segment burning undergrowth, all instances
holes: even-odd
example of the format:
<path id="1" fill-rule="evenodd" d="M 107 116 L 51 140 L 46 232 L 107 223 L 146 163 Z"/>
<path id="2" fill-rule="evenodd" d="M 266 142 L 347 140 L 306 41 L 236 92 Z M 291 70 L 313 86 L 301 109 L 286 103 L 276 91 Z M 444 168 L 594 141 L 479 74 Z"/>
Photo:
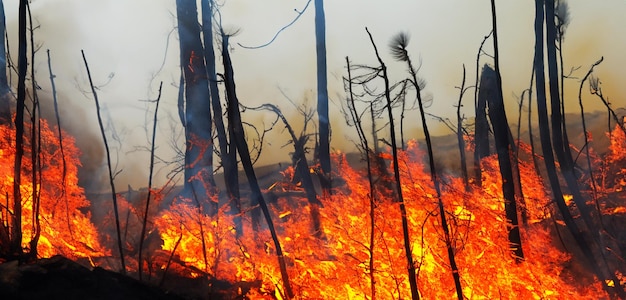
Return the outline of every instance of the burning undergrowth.
<path id="1" fill-rule="evenodd" d="M 323 204 L 318 211 L 322 232 L 315 232 L 309 203 L 299 185 L 294 182 L 295 170 L 289 167 L 279 175 L 282 179 L 265 191 L 275 199 L 270 206 L 282 247 L 291 286 L 298 299 L 370 299 L 407 298 L 409 294 L 399 203 L 394 201 L 394 191 L 387 176 L 393 169 L 375 175 L 375 190 L 371 192 L 365 171 L 348 165 L 345 155 L 335 154 L 335 177 L 341 179 L 332 196 L 319 198 Z M 443 179 L 442 194 L 465 298 L 474 299 L 606 298 L 601 284 L 584 266 L 575 268 L 578 259 L 565 251 L 556 232 L 560 222 L 553 204 L 533 166 L 524 162 L 519 165 L 528 221 L 521 228 L 525 259 L 518 263 L 510 251 L 497 158 L 492 156 L 482 160 L 482 186 L 466 189 L 461 178 L 447 177 Z M 285 299 L 284 285 L 269 230 L 263 225 L 256 232 L 249 217 L 251 208 L 242 214 L 243 232 L 236 232 L 235 219 L 227 202 L 213 215 L 207 215 L 193 200 L 179 199 L 168 205 L 161 201 L 166 191 L 152 191 L 157 200 L 149 216 L 149 233 L 145 243 L 143 271 L 147 280 L 160 285 L 170 278 L 201 278 L 210 293 L 220 281 L 238 287 L 235 293 L 253 299 Z M 39 197 L 40 233 L 38 251 L 40 258 L 60 254 L 76 260 L 83 259 L 114 270 L 119 267 L 114 253 L 101 245 L 113 248 L 111 216 L 95 217 L 98 229 L 91 223 L 87 209 L 90 204 L 77 182 L 78 152 L 71 137 L 64 135 L 64 168 L 57 138 L 42 120 L 41 178 L 34 194 L 32 184 L 27 181 L 22 184 L 24 248 L 38 226 L 33 224 L 32 198 Z M 428 299 L 454 298 L 455 292 L 438 213 L 437 200 L 430 176 L 423 163 L 424 155 L 412 141 L 407 150 L 400 152 L 399 164 L 410 232 L 412 252 L 416 266 L 420 295 Z M 610 161 L 604 175 L 612 187 L 600 201 L 605 214 L 619 215 L 626 212 L 620 203 L 624 180 L 624 133 L 614 129 L 606 161 Z M 143 204 L 130 202 L 120 198 L 120 213 L 123 217 L 126 265 L 130 274 L 137 274 L 137 242 Z M 13 129 L 3 125 L 0 158 L 2 182 L 0 187 L 7 200 L 2 205 L 2 221 L 9 219 L 12 195 Z M 614 243 L 606 247 L 615 260 L 619 260 L 621 246 Z M 22 172 L 28 177 L 31 161 L 25 158 Z M 207 201 L 225 202 L 216 194 L 208 197 Z M 389 154 L 382 154 L 382 160 L 390 161 Z"/>
<path id="2" fill-rule="evenodd" d="M 392 190 L 379 183 L 375 192 L 374 237 L 371 241 L 370 192 L 366 174 L 345 164 L 344 156 L 336 154 L 337 176 L 345 181 L 330 198 L 322 199 L 323 207 L 319 210 L 323 234 L 313 234 L 309 202 L 303 197 L 280 197 L 273 207 L 273 217 L 277 223 L 293 289 L 300 299 L 369 299 L 374 290 L 380 298 L 406 298 L 409 289 L 402 243 L 399 203 L 392 201 Z M 571 256 L 557 249 L 554 234 L 547 228 L 552 224 L 553 208 L 539 178 L 530 165 L 522 163 L 520 167 L 526 198 L 529 223 L 523 227 L 525 261 L 518 264 L 509 251 L 506 225 L 503 214 L 504 206 L 496 157 L 484 160 L 483 187 L 466 191 L 460 178 L 447 178 L 443 195 L 444 202 L 451 225 L 454 247 L 465 294 L 469 299 L 514 298 L 534 299 L 555 298 L 596 298 L 604 293 L 599 282 L 584 287 L 577 285 L 572 273 L 563 271 L 570 262 Z M 265 230 L 254 232 L 248 219 L 242 236 L 235 232 L 232 217 L 225 213 L 229 209 L 225 207 L 213 218 L 205 216 L 190 203 L 178 203 L 158 217 L 156 223 L 164 242 L 163 249 L 172 252 L 183 262 L 205 272 L 208 276 L 236 282 L 262 280 L 263 286 L 248 296 L 267 293 L 283 299 L 281 278 L 269 232 Z M 455 294 L 450 268 L 447 263 L 434 189 L 430 177 L 421 163 L 423 156 L 414 142 L 408 150 L 401 153 L 400 166 L 411 234 L 415 239 L 410 243 L 417 264 L 420 293 L 427 299 L 452 298 Z M 273 188 L 291 191 L 300 188 L 290 183 L 295 171 L 288 169 L 282 182 Z"/>
<path id="3" fill-rule="evenodd" d="M 37 166 L 32 166 L 32 148 L 29 142 L 31 138 L 26 138 L 27 143 L 24 148 L 24 159 L 22 163 L 22 183 L 20 187 L 22 198 L 22 245 L 26 250 L 30 247 L 29 242 L 38 234 L 37 254 L 41 257 L 49 257 L 58 254 L 74 259 L 107 256 L 110 252 L 100 244 L 100 233 L 91 222 L 88 208 L 90 204 L 78 182 L 79 152 L 72 137 L 63 132 L 63 148 L 60 147 L 59 138 L 44 119 L 40 122 L 40 145 L 37 158 Z M 0 249 L 7 249 L 9 227 L 13 204 L 13 170 L 15 151 L 15 128 L 3 124 L 0 128 L 0 176 L 0 192 L 5 201 L 0 205 L 1 209 L 2 228 L 0 228 Z M 33 170 L 39 170 L 35 178 L 33 176 Z M 33 203 L 39 203 L 33 210 Z M 29 127 L 25 132 L 31 132 Z"/>

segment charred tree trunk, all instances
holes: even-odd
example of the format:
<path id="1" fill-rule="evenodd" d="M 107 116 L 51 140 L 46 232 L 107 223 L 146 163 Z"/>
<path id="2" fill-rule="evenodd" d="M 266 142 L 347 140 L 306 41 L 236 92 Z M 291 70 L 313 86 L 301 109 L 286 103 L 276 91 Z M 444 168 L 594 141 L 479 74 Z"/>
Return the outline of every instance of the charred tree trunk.
<path id="1" fill-rule="evenodd" d="M 236 157 L 236 151 L 231 156 L 229 150 L 227 134 L 222 115 L 222 109 L 220 99 L 216 69 L 215 54 L 215 50 L 213 40 L 214 33 L 213 28 L 213 17 L 215 5 L 214 0 L 201 0 L 202 16 L 202 26 L 204 46 L 204 55 L 206 64 L 211 103 L 213 111 L 213 122 L 216 129 L 221 161 L 225 179 L 226 190 L 228 195 L 232 214 L 234 215 L 235 229 L 238 236 L 243 235 L 243 226 L 241 222 L 241 204 L 238 186 L 238 175 Z"/>
<path id="2" fill-rule="evenodd" d="M 361 118 L 356 109 L 352 84 L 351 65 L 348 57 L 346 57 L 346 61 L 348 77 L 347 79 L 348 101 L 348 109 L 352 118 L 361 143 L 361 146 L 365 155 L 367 170 L 367 175 L 369 186 L 369 206 L 370 229 L 368 250 L 369 254 L 369 262 L 368 267 L 370 283 L 371 299 L 376 300 L 376 294 L 375 265 L 375 251 L 376 217 L 375 213 L 376 205 L 376 190 L 372 171 L 371 152 L 369 144 L 362 126 Z"/>
<path id="3" fill-rule="evenodd" d="M 392 40 L 391 47 L 392 54 L 397 60 L 406 62 L 414 86 L 416 90 L 416 96 L 420 112 L 420 117 L 426 142 L 429 162 L 430 174 L 436 193 L 442 230 L 444 234 L 444 241 L 446 245 L 448 257 L 458 299 L 463 300 L 463 292 L 460 280 L 459 270 L 456 264 L 455 254 L 455 250 L 453 246 L 441 192 L 441 183 L 436 169 L 431 138 L 426 120 L 423 102 L 421 95 L 421 89 L 417 78 L 416 71 L 412 64 L 410 57 L 406 48 L 408 44 L 408 35 L 400 33 Z M 388 101 L 388 108 L 391 112 L 391 103 Z M 390 120 L 394 119 L 390 115 Z"/>
<path id="4" fill-rule="evenodd" d="M 21 183 L 21 168 L 24 151 L 24 116 L 26 93 L 26 87 L 25 85 L 28 61 L 27 60 L 26 19 L 26 12 L 28 4 L 26 0 L 20 0 L 19 4 L 18 27 L 18 77 L 17 104 L 15 121 L 16 131 L 14 171 L 13 197 L 13 226 L 11 232 L 11 238 L 10 255 L 22 259 L 23 251 L 21 244 L 22 240 L 22 203 L 20 187 Z"/>
<path id="5" fill-rule="evenodd" d="M 322 173 L 320 177 L 320 181 L 325 195 L 330 195 L 331 185 L 330 139 L 330 126 L 327 84 L 327 71 L 325 21 L 324 0 L 315 0 L 315 28 L 316 42 L 317 64 L 317 88 L 318 96 L 317 109 L 319 121 L 319 157 Z"/>
<path id="6" fill-rule="evenodd" d="M 0 0 L 0 34 L 2 35 L 0 39 L 0 124 L 11 124 L 11 100 L 10 89 L 7 78 L 7 60 L 5 39 L 6 33 L 6 25 L 4 7 L 3 2 L 4 1 Z"/>
<path id="7" fill-rule="evenodd" d="M 493 71 L 490 73 L 486 71 L 486 67 L 483 67 L 480 78 L 480 84 L 478 89 L 478 93 L 475 114 L 475 127 L 474 142 L 475 146 L 474 151 L 474 169 L 477 185 L 481 186 L 482 181 L 481 160 L 490 155 L 489 134 L 489 124 L 487 118 L 487 103 L 489 95 L 493 95 L 496 91 L 492 91 L 494 87 L 491 83 L 495 82 Z"/>
<path id="8" fill-rule="evenodd" d="M 98 122 L 105 149 L 107 161 L 109 180 L 111 191 L 112 201 L 116 228 L 118 252 L 119 250 L 121 265 L 121 271 L 124 275 L 126 271 L 124 254 L 122 245 L 120 224 L 119 219 L 119 212 L 117 202 L 117 194 L 116 192 L 112 165 L 111 161 L 110 152 L 101 115 L 99 102 L 97 93 L 94 85 L 92 79 L 88 64 L 83 50 L 81 50 L 82 57 L 84 62 L 90 85 L 94 98 L 96 109 Z"/>
<path id="9" fill-rule="evenodd" d="M 200 28 L 198 20 L 196 1 L 188 0 L 177 0 L 176 2 L 181 61 L 184 76 L 185 90 L 185 136 L 186 142 L 184 176 L 184 185 L 183 196 L 191 198 L 194 193 L 200 197 L 199 201 L 205 206 L 205 213 L 214 214 L 217 208 L 215 203 L 210 200 L 208 196 L 214 186 L 213 173 L 213 155 L 212 126 L 209 91 L 207 73 L 203 55 L 204 50 L 200 36 Z"/>
<path id="10" fill-rule="evenodd" d="M 481 96 L 480 88 L 483 84 L 479 85 L 479 78 L 483 78 L 482 73 L 480 77 L 479 76 L 480 57 L 483 51 L 482 49 L 486 41 L 493 32 L 492 30 L 482 41 L 479 48 L 476 59 L 476 72 L 474 100 L 475 116 L 474 148 L 474 173 L 476 185 L 480 187 L 482 183 L 481 159 L 489 155 L 489 134 L 486 113 L 486 101 L 483 96 Z"/>
<path id="11" fill-rule="evenodd" d="M 140 235 L 138 261 L 139 265 L 138 270 L 138 276 L 140 281 L 142 280 L 143 266 L 143 254 L 144 242 L 146 234 L 147 229 L 148 217 L 152 193 L 152 186 L 154 170 L 155 149 L 156 145 L 157 119 L 162 87 L 162 81 L 159 87 L 158 97 L 155 101 L 155 109 L 153 121 L 152 136 L 151 146 L 148 183 L 148 191 L 146 199 L 146 204 L 144 212 L 143 217 L 142 227 Z"/>
<path id="12" fill-rule="evenodd" d="M 591 247 L 587 241 L 590 240 L 577 224 L 564 200 L 555 164 L 549 128 L 545 84 L 543 46 L 544 37 L 543 33 L 544 15 L 544 0 L 536 0 L 535 3 L 536 12 L 535 17 L 535 53 L 534 58 L 537 98 L 537 104 L 540 138 L 548 177 L 555 201 L 560 212 L 567 227 L 597 276 L 603 284 L 603 288 L 611 293 L 620 295 L 624 299 L 624 292 L 621 288 L 617 289 L 608 285 L 606 280 L 613 276 L 603 273 L 594 255 Z M 554 129 L 558 130 L 560 124 Z M 556 107 L 559 112 L 561 107 Z"/>
<path id="13" fill-rule="evenodd" d="M 495 88 L 491 90 L 495 93 L 488 95 L 489 117 L 492 125 L 498 158 L 500 173 L 502 180 L 502 186 L 507 224 L 509 247 L 517 262 L 523 260 L 524 256 L 521 245 L 521 238 L 519 228 L 512 166 L 509 139 L 509 127 L 504 107 L 502 96 L 500 92 L 499 73 L 487 66 L 483 70 L 483 74 L 490 73 L 489 77 L 495 79 L 495 82 L 487 82 Z M 494 29 L 494 41 L 497 41 L 497 33 Z"/>
<path id="14" fill-rule="evenodd" d="M 31 63 L 31 88 L 32 92 L 31 125 L 30 144 L 31 142 L 31 182 L 32 216 L 33 231 L 29 245 L 30 251 L 28 254 L 28 259 L 33 261 L 37 259 L 37 246 L 41 235 L 40 210 L 41 205 L 40 189 L 42 181 L 40 154 L 41 153 L 40 116 L 41 117 L 39 100 L 37 90 L 37 84 L 35 76 L 35 64 Z M 31 61 L 35 62 L 35 52 L 34 33 L 35 27 L 33 26 L 31 10 L 28 4 L 27 9 L 29 24 Z"/>
<path id="15" fill-rule="evenodd" d="M 462 174 L 464 184 L 466 191 L 469 190 L 469 180 L 467 168 L 465 146 L 465 141 L 463 138 L 463 118 L 461 114 L 462 100 L 465 89 L 465 80 L 466 78 L 465 65 L 463 65 L 463 76 L 462 83 L 460 89 L 459 100 L 457 104 L 457 140 L 460 153 L 461 172 Z"/>
<path id="16" fill-rule="evenodd" d="M 420 299 L 416 275 L 416 270 L 412 254 L 410 237 L 409 233 L 407 215 L 402 190 L 402 186 L 399 168 L 398 154 L 397 153 L 398 149 L 396 141 L 395 127 L 393 121 L 392 102 L 390 92 L 389 78 L 387 74 L 387 68 L 379 54 L 375 43 L 371 34 L 367 28 L 366 29 L 368 34 L 376 56 L 379 62 L 385 86 L 385 96 L 389 120 L 391 147 L 392 152 L 396 192 L 400 206 L 403 236 L 405 254 L 407 261 L 408 276 L 412 300 Z"/>
<path id="17" fill-rule="evenodd" d="M 254 171 L 250 155 L 248 146 L 246 142 L 239 109 L 239 102 L 237 98 L 232 64 L 228 50 L 228 44 L 229 38 L 226 34 L 222 33 L 222 51 L 224 66 L 224 72 L 226 91 L 226 97 L 228 104 L 229 124 L 233 122 L 234 141 L 251 190 L 251 200 L 254 205 L 259 205 L 263 213 L 273 240 L 287 298 L 290 299 L 295 296 L 291 288 L 284 257 L 281 246 L 276 233 L 267 204 L 263 196 Z"/>

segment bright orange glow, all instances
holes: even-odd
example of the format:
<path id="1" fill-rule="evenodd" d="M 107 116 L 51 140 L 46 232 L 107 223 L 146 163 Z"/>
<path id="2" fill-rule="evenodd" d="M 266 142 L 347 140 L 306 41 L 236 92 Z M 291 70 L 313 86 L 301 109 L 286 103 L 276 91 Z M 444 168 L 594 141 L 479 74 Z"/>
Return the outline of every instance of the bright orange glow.
<path id="1" fill-rule="evenodd" d="M 46 121 L 41 120 L 41 180 L 36 187 L 39 192 L 40 204 L 39 219 L 41 223 L 41 234 L 37 249 L 39 257 L 48 257 L 59 254 L 73 259 L 107 255 L 107 251 L 100 245 L 98 232 L 90 221 L 90 216 L 80 210 L 90 206 L 82 188 L 78 186 L 79 151 L 74 144 L 74 138 L 64 133 L 63 138 L 63 144 L 66 162 L 66 175 L 63 181 L 62 155 L 60 150 L 58 137 L 49 127 Z M 0 129 L 0 189 L 2 199 L 6 199 L 9 209 L 13 208 L 13 168 L 15 152 L 14 148 L 15 133 L 14 128 L 2 125 Z M 34 233 L 33 229 L 32 166 L 29 139 L 27 136 L 22 167 L 21 193 L 22 197 L 22 217 L 23 247 L 27 249 Z M 30 132 L 28 126 L 25 131 Z"/>
<path id="2" fill-rule="evenodd" d="M 366 174 L 345 165 L 345 157 L 338 155 L 335 160 L 343 162 L 337 175 L 347 182 L 330 199 L 322 199 L 324 206 L 319 209 L 324 239 L 313 236 L 310 209 L 305 198 L 292 196 L 279 198 L 276 204 L 271 206 L 287 263 L 291 284 L 300 299 L 370 299 L 372 272 L 378 299 L 410 298 L 401 229 L 399 203 L 390 200 L 390 189 L 377 183 L 376 199 L 374 245 L 370 245 L 369 185 Z M 534 221 L 522 229 L 526 260 L 518 265 L 509 252 L 500 179 L 496 157 L 488 157 L 483 166 L 483 188 L 465 192 L 462 180 L 458 178 L 445 178 L 443 194 L 465 296 L 471 299 L 497 299 L 596 298 L 604 295 L 599 282 L 592 286 L 582 287 L 572 286 L 573 280 L 562 274 L 563 265 L 570 257 L 555 248 L 542 221 L 550 216 L 548 199 L 540 180 L 529 165 L 520 165 L 529 218 Z M 262 280 L 264 288 L 254 293 L 274 293 L 280 297 L 282 284 L 273 244 L 267 231 L 253 232 L 247 219 L 244 223 L 244 236 L 237 239 L 232 220 L 225 207 L 213 218 L 200 215 L 191 203 L 180 203 L 161 215 L 156 224 L 164 241 L 163 250 L 171 251 L 180 238 L 176 254 L 181 260 L 216 277 L 234 282 Z M 400 154 L 400 163 L 414 259 L 417 264 L 419 291 L 427 299 L 448 299 L 456 297 L 437 211 L 437 202 L 430 178 L 421 162 L 424 158 L 413 141 L 407 151 Z M 283 173 L 287 178 L 272 188 L 300 189 L 290 184 L 292 168 Z M 204 234 L 207 256 L 206 263 L 203 256 L 200 223 Z M 368 269 L 372 258 L 374 270 Z"/>

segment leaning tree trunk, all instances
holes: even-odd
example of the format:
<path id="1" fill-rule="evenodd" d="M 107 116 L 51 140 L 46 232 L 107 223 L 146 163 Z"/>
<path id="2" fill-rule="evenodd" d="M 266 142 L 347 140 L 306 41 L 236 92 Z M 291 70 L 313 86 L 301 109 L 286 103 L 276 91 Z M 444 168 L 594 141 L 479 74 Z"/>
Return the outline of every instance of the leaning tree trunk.
<path id="1" fill-rule="evenodd" d="M 245 140 L 245 135 L 239 109 L 239 102 L 237 98 L 232 64 L 228 50 L 228 36 L 222 33 L 222 51 L 224 67 L 224 78 L 226 90 L 226 97 L 228 104 L 229 123 L 233 122 L 234 140 L 235 144 L 251 190 L 251 201 L 254 205 L 258 204 L 262 210 L 273 240 L 287 298 L 291 300 L 294 296 L 290 283 L 285 261 L 281 246 L 266 202 L 262 193 L 253 168 L 248 146 Z"/>
<path id="2" fill-rule="evenodd" d="M 543 0 L 535 0 L 536 11 L 535 18 L 535 51 L 534 58 L 537 99 L 537 108 L 541 146 L 547 173 L 551 189 L 557 206 L 568 229 L 571 233 L 584 256 L 592 267 L 594 272 L 602 283 L 604 289 L 613 294 L 619 294 L 622 298 L 626 296 L 621 288 L 617 289 L 606 284 L 613 276 L 603 273 L 599 265 L 588 242 L 589 238 L 578 226 L 564 200 L 557 173 L 551 140 L 547 108 L 544 67 L 543 44 L 544 5 Z M 560 110 L 559 106 L 556 110 Z"/>
<path id="3" fill-rule="evenodd" d="M 204 54 L 206 64 L 208 79 L 211 103 L 213 111 L 213 122 L 216 129 L 221 161 L 226 185 L 226 189 L 229 199 L 232 214 L 235 215 L 234 219 L 236 234 L 240 237 L 243 233 L 243 227 L 241 217 L 241 204 L 238 186 L 238 174 L 235 154 L 233 159 L 229 152 L 228 142 L 226 130 L 223 119 L 216 71 L 215 52 L 213 41 L 214 32 L 213 29 L 213 17 L 215 5 L 214 0 L 201 0 L 202 14 L 202 26 L 204 46 L 205 51 Z"/>
<path id="4" fill-rule="evenodd" d="M 207 208 L 205 212 L 212 213 L 216 210 L 215 205 L 207 198 L 211 188 L 214 184 L 213 180 L 212 125 L 207 73 L 203 55 L 203 49 L 198 22 L 196 0 L 176 0 L 181 62 L 184 76 L 185 90 L 185 136 L 186 142 L 184 176 L 184 186 L 183 195 L 190 198 L 195 194 L 200 197 L 199 201 Z"/>

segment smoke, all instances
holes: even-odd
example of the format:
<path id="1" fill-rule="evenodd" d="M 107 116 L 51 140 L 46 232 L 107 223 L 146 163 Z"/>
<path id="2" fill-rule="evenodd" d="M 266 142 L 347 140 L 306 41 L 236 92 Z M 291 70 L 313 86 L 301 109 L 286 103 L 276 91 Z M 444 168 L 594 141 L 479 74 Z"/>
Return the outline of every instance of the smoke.
<path id="1" fill-rule="evenodd" d="M 85 51 L 103 108 L 108 126 L 108 138 L 118 136 L 120 140 L 113 140 L 114 162 L 120 172 L 117 179 L 120 185 L 146 186 L 149 159 L 146 149 L 154 104 L 146 101 L 156 99 L 158 83 L 163 81 L 157 155 L 164 160 L 171 160 L 175 155 L 169 141 L 178 140 L 178 146 L 183 148 L 180 127 L 176 127 L 176 98 L 179 72 L 178 43 L 175 33 L 170 35 L 176 24 L 174 2 L 166 0 L 34 0 L 31 7 L 36 25 L 35 39 L 40 50 L 35 65 L 42 103 L 49 108 L 52 100 L 44 50 L 50 49 L 61 111 L 63 128 L 74 135 L 82 152 L 81 184 L 90 189 L 104 189 L 108 181 L 101 138 L 96 120 L 95 109 L 80 54 L 81 48 Z M 467 69 L 467 85 L 473 85 L 476 52 L 481 41 L 491 30 L 490 8 L 487 2 L 457 1 L 406 2 L 401 0 L 379 1 L 344 0 L 325 2 L 331 121 L 333 134 L 331 147 L 341 150 L 353 149 L 354 129 L 346 127 L 340 110 L 345 99 L 341 77 L 345 75 L 345 57 L 358 64 L 377 64 L 364 27 L 370 29 L 388 65 L 393 81 L 407 77 L 405 65 L 394 62 L 386 46 L 391 36 L 400 31 L 410 32 L 412 39 L 407 51 L 422 65 L 419 74 L 428 83 L 425 92 L 432 95 L 433 101 L 427 112 L 444 117 L 454 118 L 463 63 Z M 244 105 L 253 106 L 268 102 L 278 105 L 294 126 L 303 123 L 279 89 L 284 90 L 296 102 L 301 103 L 307 99 L 309 107 L 315 108 L 316 72 L 313 9 L 304 13 L 298 22 L 282 33 L 273 44 L 255 51 L 233 46 L 232 53 L 239 98 Z M 589 65 L 603 55 L 606 61 L 596 69 L 604 92 L 616 105 L 623 96 L 620 82 L 626 75 L 625 61 L 626 43 L 620 32 L 625 25 L 626 2 L 616 0 L 597 2 L 569 1 L 570 20 L 563 49 L 566 69 L 581 66 L 572 76 L 582 76 Z M 533 5 L 529 2 L 507 2 L 498 5 L 500 49 L 505 102 L 512 116 L 517 114 L 517 98 L 528 85 L 532 61 L 533 35 Z M 233 40 L 233 44 L 258 45 L 266 42 L 281 28 L 295 17 L 305 2 L 228 0 L 221 9 L 221 19 L 225 28 L 234 27 L 242 30 Z M 283 147 L 289 137 L 280 127 L 268 135 L 259 164 L 266 164 L 288 160 L 289 146 Z M 16 53 L 16 3 L 5 3 L 11 53 Z M 570 111 L 577 108 L 578 79 L 568 79 L 566 83 L 566 100 Z M 472 93 L 466 93 L 463 112 L 467 118 L 473 116 Z M 252 122 L 267 122 L 272 116 L 259 116 L 246 112 L 243 117 Z M 587 92 L 585 100 L 588 110 L 603 109 Z M 434 134 L 448 134 L 449 130 L 430 119 Z M 163 162 L 156 167 L 160 170 L 158 183 L 162 183 L 169 167 Z M 406 132 L 420 132 L 418 122 L 411 122 Z M 492 54 L 493 48 L 488 40 L 484 51 Z M 483 57 L 480 66 L 491 59 Z"/>

